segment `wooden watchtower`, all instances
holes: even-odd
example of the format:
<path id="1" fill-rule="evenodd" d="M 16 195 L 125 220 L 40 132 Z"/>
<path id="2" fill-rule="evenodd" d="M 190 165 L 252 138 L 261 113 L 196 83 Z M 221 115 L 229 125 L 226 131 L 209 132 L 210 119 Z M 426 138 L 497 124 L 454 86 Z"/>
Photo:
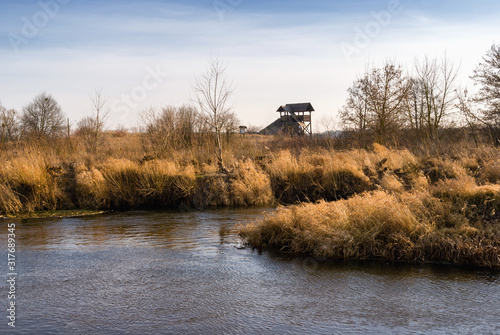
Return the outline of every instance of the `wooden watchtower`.
<path id="1" fill-rule="evenodd" d="M 287 104 L 279 107 L 277 111 L 280 113 L 281 126 L 281 130 L 283 133 L 287 133 L 291 135 L 312 135 L 312 131 L 311 116 L 313 111 L 315 111 L 311 103 L 296 103 L 292 104 Z"/>

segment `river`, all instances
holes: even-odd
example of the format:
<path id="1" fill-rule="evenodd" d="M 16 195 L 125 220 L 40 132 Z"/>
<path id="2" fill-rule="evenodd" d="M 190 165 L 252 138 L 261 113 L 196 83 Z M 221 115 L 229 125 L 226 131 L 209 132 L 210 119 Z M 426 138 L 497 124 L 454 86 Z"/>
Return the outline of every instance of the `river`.
<path id="1" fill-rule="evenodd" d="M 7 326 L 7 284 L 3 280 L 0 333 L 11 334 L 385 334 L 500 334 L 500 273 L 442 265 L 407 265 L 378 262 L 334 263 L 308 258 L 292 258 L 244 248 L 236 233 L 238 224 L 245 224 L 256 219 L 265 209 L 243 209 L 245 210 L 138 212 L 114 213 L 91 217 L 16 221 L 16 265 L 18 274 L 16 292 L 16 329 Z M 0 243 L 3 273 L 7 274 L 7 220 L 0 231 Z"/>

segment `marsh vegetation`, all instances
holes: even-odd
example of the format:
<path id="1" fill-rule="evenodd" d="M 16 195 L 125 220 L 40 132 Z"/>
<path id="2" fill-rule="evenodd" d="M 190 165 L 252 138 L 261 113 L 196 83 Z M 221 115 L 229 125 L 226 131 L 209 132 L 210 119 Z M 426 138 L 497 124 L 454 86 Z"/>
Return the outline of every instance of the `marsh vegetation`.
<path id="1" fill-rule="evenodd" d="M 233 207 L 280 205 L 277 210 L 260 221 L 241 228 L 241 235 L 250 246 L 327 258 L 378 258 L 409 261 L 442 261 L 491 267 L 500 266 L 500 151 L 498 139 L 497 96 L 488 96 L 491 103 L 484 105 L 485 92 L 494 89 L 497 82 L 489 75 L 498 70 L 499 46 L 493 46 L 473 76 L 485 87 L 474 99 L 452 89 L 457 70 L 445 59 L 441 62 L 428 60 L 417 66 L 417 77 L 407 77 L 401 67 L 388 63 L 381 68 L 371 70 L 355 81 L 345 106 L 340 112 L 344 128 L 343 132 L 296 136 L 236 135 L 238 119 L 225 105 L 233 89 L 224 80 L 225 65 L 213 60 L 197 87 L 198 105 L 170 106 L 143 111 L 141 124 L 133 131 L 120 130 L 104 131 L 104 124 L 108 111 L 104 94 L 97 88 L 91 97 L 93 115 L 82 120 L 74 131 L 66 124 L 56 99 L 44 93 L 38 96 L 18 116 L 16 111 L 0 108 L 2 124 L 0 148 L 0 215 L 16 215 L 44 211 L 85 209 L 90 210 Z M 453 122 L 453 113 L 462 113 L 462 125 Z"/>

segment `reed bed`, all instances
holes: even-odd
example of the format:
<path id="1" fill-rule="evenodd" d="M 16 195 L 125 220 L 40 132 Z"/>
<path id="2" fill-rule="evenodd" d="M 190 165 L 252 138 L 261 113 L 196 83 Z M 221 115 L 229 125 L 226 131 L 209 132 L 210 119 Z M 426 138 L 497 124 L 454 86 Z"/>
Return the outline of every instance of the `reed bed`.
<path id="1" fill-rule="evenodd" d="M 346 155 L 333 152 L 312 153 L 305 151 L 297 157 L 291 154 L 289 150 L 284 150 L 271 157 L 270 161 L 266 164 L 264 169 L 269 176 L 276 200 L 282 203 L 291 203 L 307 201 L 316 201 L 321 199 L 334 200 L 348 197 L 371 188 L 370 179 L 363 172 L 361 166 L 357 165 Z"/>
<path id="2" fill-rule="evenodd" d="M 62 180 L 60 170 L 57 164 L 53 164 L 55 157 L 44 157 L 41 153 L 34 148 L 31 150 L 26 150 L 18 157 L 14 159 L 5 160 L 0 171 L 0 212 L 6 213 L 27 212 L 38 210 L 54 210 L 68 202 L 64 191 L 64 180 Z"/>
<path id="3" fill-rule="evenodd" d="M 445 262 L 493 268 L 500 268 L 500 223 L 471 222 L 459 213 L 453 213 L 445 203 L 427 193 L 407 194 L 403 197 L 384 191 L 374 191 L 358 195 L 346 200 L 303 204 L 280 208 L 260 221 L 241 228 L 240 233 L 247 243 L 255 248 L 277 250 L 294 254 L 310 255 L 322 259 L 328 258 L 337 259 L 384 259 L 392 261 L 421 262 Z"/>
<path id="4" fill-rule="evenodd" d="M 496 268 L 500 267 L 500 149 L 491 147 L 444 146 L 441 154 L 397 148 L 389 148 L 376 144 L 366 149 L 336 150 L 330 145 L 322 147 L 321 142 L 263 137 L 237 137 L 226 149 L 224 157 L 229 173 L 220 174 L 208 146 L 175 149 L 168 152 L 162 158 L 146 156 L 142 151 L 138 134 L 123 134 L 123 136 L 109 138 L 108 145 L 98 155 L 88 155 L 76 139 L 62 139 L 50 144 L 36 143 L 19 144 L 0 152 L 0 215 L 12 215 L 37 211 L 68 209 L 112 209 L 196 207 L 283 205 L 260 221 L 241 228 L 241 235 L 252 247 L 279 250 L 295 254 L 306 254 L 322 258 L 358 259 L 379 258 L 396 261 L 422 262 L 433 261 L 475 265 Z"/>
<path id="5" fill-rule="evenodd" d="M 433 197 L 461 208 L 469 219 L 496 220 L 500 211 L 496 206 L 496 193 L 492 191 L 498 185 L 500 176 L 500 149 L 491 147 L 473 148 L 449 145 L 442 155 L 411 152 L 403 148 L 389 148 L 376 144 L 367 149 L 336 150 L 330 145 L 322 146 L 321 141 L 260 136 L 235 137 L 227 144 L 224 157 L 229 174 L 219 174 L 210 146 L 177 148 L 166 152 L 163 158 L 148 157 L 142 149 L 140 134 L 129 133 L 118 136 L 108 133 L 106 144 L 97 155 L 88 155 L 77 138 L 60 139 L 51 143 L 19 143 L 0 152 L 0 215 L 46 210 L 83 208 L 87 209 L 172 208 L 183 204 L 202 208 L 208 206 L 250 206 L 343 200 L 367 192 L 382 191 L 400 196 L 417 192 L 427 192 Z M 484 209 L 492 215 L 479 213 Z"/>
<path id="6" fill-rule="evenodd" d="M 24 213 L 47 210 L 70 209 L 142 209 L 175 208 L 179 206 L 193 206 L 199 208 L 222 206 L 256 206 L 273 204 L 274 200 L 269 176 L 252 159 L 229 157 L 227 161 L 231 163 L 232 168 L 230 174 L 220 174 L 215 163 L 208 160 L 201 163 L 185 152 L 172 152 L 170 158 L 146 160 L 141 159 L 121 158 L 114 154 L 107 154 L 100 157 L 65 153 L 63 157 L 58 156 L 55 149 L 47 147 L 41 151 L 39 147 L 29 146 L 17 152 L 3 153 L 2 159 L 5 163 L 0 166 L 0 215 Z M 138 156 L 127 151 L 125 157 Z"/>
<path id="7" fill-rule="evenodd" d="M 454 155 L 432 156 L 418 156 L 405 149 L 391 149 L 375 144 L 371 150 L 333 151 L 309 153 L 305 151 L 298 155 L 291 155 L 287 150 L 271 158 L 266 168 L 271 178 L 274 191 L 285 190 L 276 195 L 277 199 L 286 199 L 289 194 L 298 197 L 297 192 L 302 192 L 303 197 L 296 200 L 301 204 L 280 208 L 260 221 L 241 228 L 240 234 L 247 243 L 255 248 L 276 250 L 296 254 L 310 255 L 320 258 L 358 259 L 379 258 L 394 261 L 421 262 L 445 262 L 495 268 L 500 268 L 500 187 L 497 176 L 499 149 L 485 148 L 474 151 L 458 151 Z M 327 176 L 335 180 L 339 170 L 348 171 L 349 185 L 334 182 L 330 183 L 322 176 Z M 321 167 L 320 173 L 314 170 L 317 165 Z M 332 193 L 325 193 L 326 188 Z"/>

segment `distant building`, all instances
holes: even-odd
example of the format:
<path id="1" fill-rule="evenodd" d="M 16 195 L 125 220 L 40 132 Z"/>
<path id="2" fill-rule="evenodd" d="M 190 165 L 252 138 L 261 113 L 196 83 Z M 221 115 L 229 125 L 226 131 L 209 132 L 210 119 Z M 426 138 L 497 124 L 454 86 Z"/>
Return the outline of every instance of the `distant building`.
<path id="1" fill-rule="evenodd" d="M 311 114 L 314 110 L 315 111 L 311 103 L 297 103 L 293 104 L 287 104 L 279 107 L 276 112 L 280 112 L 280 117 L 261 131 L 260 134 L 273 135 L 281 132 L 282 133 L 292 135 L 312 135 Z"/>

